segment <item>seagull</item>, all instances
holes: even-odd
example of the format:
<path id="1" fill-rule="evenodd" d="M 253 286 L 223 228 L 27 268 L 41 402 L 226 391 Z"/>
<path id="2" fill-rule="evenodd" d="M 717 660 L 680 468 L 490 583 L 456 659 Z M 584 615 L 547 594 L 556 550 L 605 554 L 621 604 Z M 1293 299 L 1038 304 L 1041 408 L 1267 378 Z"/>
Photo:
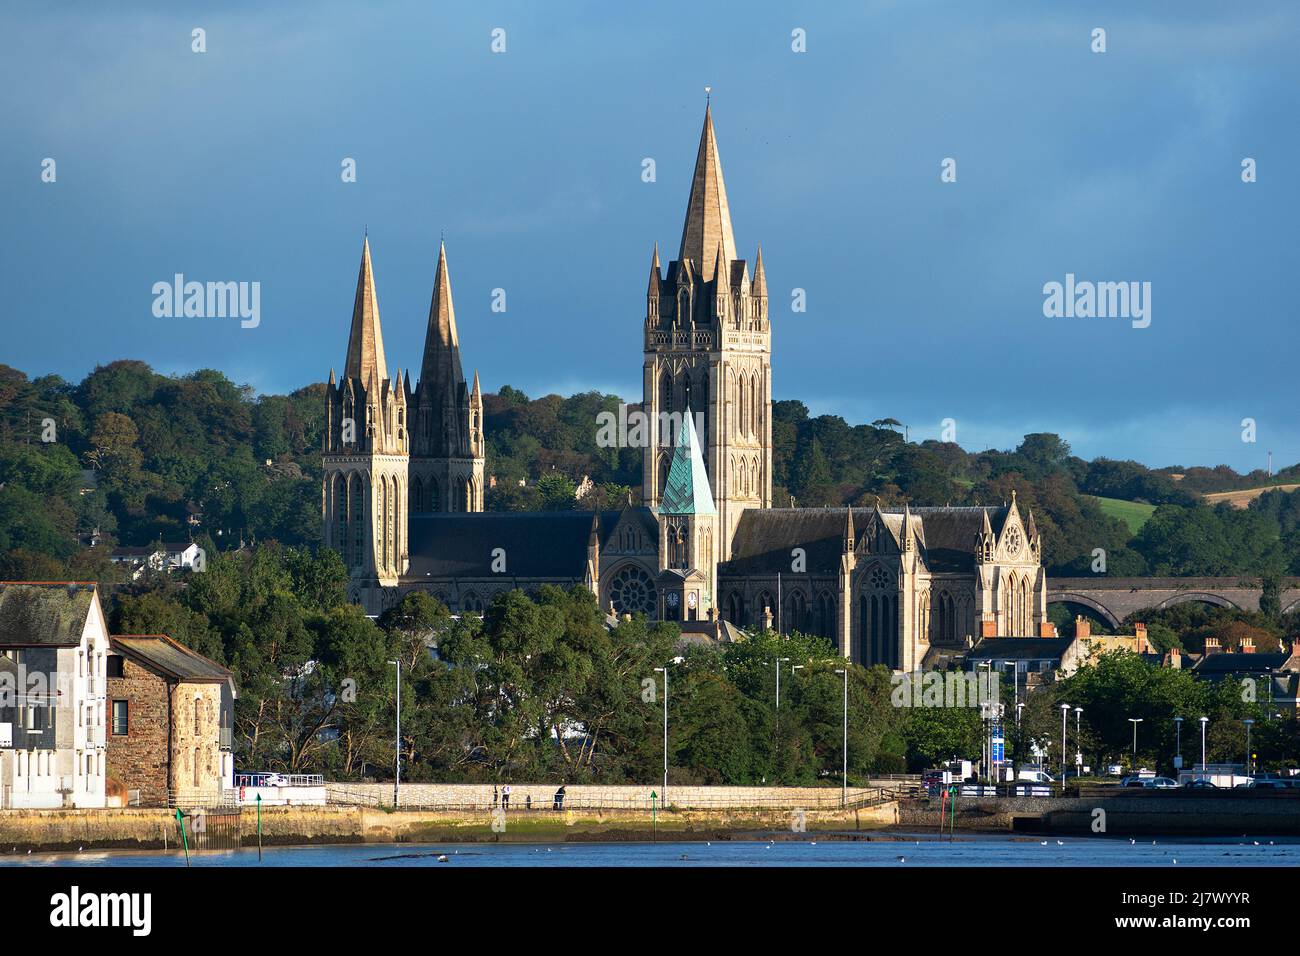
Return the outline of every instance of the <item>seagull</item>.
<path id="1" fill-rule="evenodd" d="M 1045 841 L 1041 841 L 1041 846 L 1046 846 L 1048 845 L 1048 841 L 1044 840 Z"/>
<path id="2" fill-rule="evenodd" d="M 1173 857 L 1172 862 L 1175 866 L 1178 862 L 1176 858 L 1174 858 Z"/>
<path id="3" fill-rule="evenodd" d="M 1259 841 L 1253 841 L 1253 845 L 1258 846 L 1260 845 Z"/>
<path id="4" fill-rule="evenodd" d="M 449 862 L 449 858 L 446 854 L 442 854 L 437 857 L 439 863 L 445 863 Z"/>
<path id="5" fill-rule="evenodd" d="M 1136 840 L 1134 838 L 1130 838 L 1130 845 L 1134 845 L 1136 844 Z"/>
<path id="6" fill-rule="evenodd" d="M 1057 840 L 1056 842 L 1058 846 L 1064 846 L 1063 841 Z"/>
<path id="7" fill-rule="evenodd" d="M 903 864 L 906 860 L 905 856 L 901 855 L 897 857 L 897 861 Z"/>

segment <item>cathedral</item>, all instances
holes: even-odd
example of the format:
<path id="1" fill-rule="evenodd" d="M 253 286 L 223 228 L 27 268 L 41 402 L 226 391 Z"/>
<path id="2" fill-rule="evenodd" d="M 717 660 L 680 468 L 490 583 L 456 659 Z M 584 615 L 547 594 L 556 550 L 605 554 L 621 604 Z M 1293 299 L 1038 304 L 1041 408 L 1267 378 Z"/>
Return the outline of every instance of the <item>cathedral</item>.
<path id="1" fill-rule="evenodd" d="M 479 614 L 499 591 L 551 585 L 588 587 L 611 615 L 637 614 L 677 622 L 690 639 L 727 642 L 764 628 L 824 635 L 851 660 L 909 671 L 929 665 L 983 637 L 1049 635 L 1040 537 L 1032 513 L 1021 515 L 1014 498 L 1000 507 L 772 508 L 772 344 L 767 284 L 761 246 L 751 264 L 738 254 L 711 111 L 706 109 L 677 257 L 663 267 L 655 243 L 645 300 L 642 413 L 649 424 L 643 455 L 642 504 L 601 511 L 485 512 L 485 442 L 482 398 L 477 372 L 469 385 L 463 374 L 445 245 L 439 252 L 418 381 L 387 366 L 368 236 L 363 245 L 345 362 L 340 377 L 331 370 L 327 387 L 322 510 L 324 544 L 340 553 L 350 573 L 348 597 L 376 615 L 415 589 L 427 591 L 457 613 Z"/>

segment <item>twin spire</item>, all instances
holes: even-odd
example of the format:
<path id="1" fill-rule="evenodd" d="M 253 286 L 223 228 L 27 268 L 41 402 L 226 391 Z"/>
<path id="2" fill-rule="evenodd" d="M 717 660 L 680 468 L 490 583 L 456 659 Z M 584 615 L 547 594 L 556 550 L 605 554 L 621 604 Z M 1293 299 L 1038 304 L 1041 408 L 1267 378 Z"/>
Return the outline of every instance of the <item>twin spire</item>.
<path id="1" fill-rule="evenodd" d="M 368 388 L 372 380 L 379 383 L 387 382 L 388 378 L 372 259 L 367 236 L 364 240 L 343 378 L 357 380 Z M 455 386 L 463 383 L 456 323 L 444 243 L 440 243 L 421 372 L 421 382 L 443 382 Z M 409 375 L 402 384 L 409 389 Z"/>
<path id="2" fill-rule="evenodd" d="M 363 251 L 356 292 L 351 327 L 343 377 L 356 379 L 367 385 L 373 375 L 378 382 L 384 382 L 388 377 L 381 332 L 379 310 L 370 251 L 367 236 L 363 243 Z"/>

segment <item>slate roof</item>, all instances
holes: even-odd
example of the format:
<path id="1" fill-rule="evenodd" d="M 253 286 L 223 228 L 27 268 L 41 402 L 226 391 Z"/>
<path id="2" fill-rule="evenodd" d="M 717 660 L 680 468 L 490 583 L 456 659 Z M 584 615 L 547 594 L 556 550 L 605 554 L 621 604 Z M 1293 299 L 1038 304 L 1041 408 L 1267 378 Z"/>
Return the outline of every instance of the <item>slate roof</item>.
<path id="1" fill-rule="evenodd" d="M 552 511 L 544 512 L 501 512 L 410 514 L 409 535 L 410 569 L 403 580 L 502 577 L 580 579 L 585 575 L 593 511 Z M 601 543 L 606 541 L 623 512 L 611 510 L 598 512 Z M 499 576 L 492 571 L 493 550 L 499 548 L 505 549 L 506 572 Z M 655 524 L 647 508 L 632 508 L 632 512 Z"/>
<path id="2" fill-rule="evenodd" d="M 787 509 L 746 509 L 742 514 L 733 538 L 732 559 L 719 565 L 719 575 L 790 573 L 793 548 L 803 548 L 806 554 L 806 572 L 812 575 L 837 572 L 843 551 L 843 541 L 846 522 L 846 509 Z"/>
<path id="3" fill-rule="evenodd" d="M 1262 673 L 1280 668 L 1288 659 L 1289 655 L 1285 653 L 1231 653 L 1220 652 L 1205 655 L 1197 664 L 1194 669 L 1198 675 L 1214 675 L 1236 673 Z"/>
<path id="4" fill-rule="evenodd" d="M 88 583 L 47 583 L 3 582 L 0 586 L 0 647 L 77 646 L 80 642 L 95 594 L 95 585 Z"/>
<path id="5" fill-rule="evenodd" d="M 162 675 L 185 681 L 208 682 L 224 682 L 232 676 L 228 669 L 165 635 L 119 635 L 110 637 L 111 648 Z"/>
<path id="6" fill-rule="evenodd" d="M 997 660 L 1014 660 L 1059 659 L 1075 641 L 1075 637 L 1041 638 L 1028 638 L 1001 637 L 984 639 L 966 654 L 967 661 Z"/>
<path id="7" fill-rule="evenodd" d="M 845 508 L 777 508 L 773 509 L 747 509 L 741 516 L 733 541 L 733 558 L 719 567 L 720 574 L 773 574 L 791 570 L 791 549 L 801 546 L 807 554 L 807 573 L 833 573 L 839 569 L 846 518 Z M 931 571 L 962 572 L 974 570 L 976 535 L 981 531 L 986 510 L 995 534 L 1001 531 L 1010 509 L 1006 507 L 923 507 L 910 509 L 911 520 L 924 549 L 924 556 Z M 853 508 L 853 522 L 860 538 L 877 508 Z M 903 509 L 881 508 L 880 513 L 885 523 L 896 530 L 901 527 Z"/>

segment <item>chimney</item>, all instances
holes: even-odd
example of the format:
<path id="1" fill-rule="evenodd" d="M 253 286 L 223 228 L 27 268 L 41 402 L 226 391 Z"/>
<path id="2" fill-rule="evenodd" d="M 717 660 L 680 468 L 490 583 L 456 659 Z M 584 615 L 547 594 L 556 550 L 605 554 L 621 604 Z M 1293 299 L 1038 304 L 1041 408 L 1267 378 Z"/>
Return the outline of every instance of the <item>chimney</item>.
<path id="1" fill-rule="evenodd" d="M 1238 649 L 1240 653 L 1247 654 L 1251 654 L 1255 653 L 1255 647 L 1253 638 L 1249 637 L 1243 637 L 1240 642 Z"/>
<path id="2" fill-rule="evenodd" d="M 1088 619 L 1081 615 L 1077 615 L 1075 621 L 1076 638 L 1086 638 L 1090 637 L 1090 623 Z"/>
<path id="3" fill-rule="evenodd" d="M 1142 654 L 1148 653 L 1150 649 L 1147 633 L 1147 629 L 1144 623 L 1135 623 L 1136 649 L 1137 653 Z"/>
<path id="4" fill-rule="evenodd" d="M 1175 646 L 1168 651 L 1167 658 L 1167 666 L 1172 669 L 1181 669 L 1182 665 L 1181 658 L 1181 649 Z"/>
<path id="5" fill-rule="evenodd" d="M 1054 638 L 1059 637 L 1059 633 L 1055 625 L 1049 621 L 1041 621 L 1038 627 L 1039 632 L 1038 635 L 1039 638 Z"/>
<path id="6" fill-rule="evenodd" d="M 997 625 L 993 612 L 983 612 L 980 624 L 980 634 L 981 638 L 993 638 L 997 637 Z"/>
<path id="7" fill-rule="evenodd" d="M 1221 648 L 1219 639 L 1215 637 L 1207 637 L 1205 640 L 1205 654 L 1208 655 L 1220 652 Z"/>
<path id="8" fill-rule="evenodd" d="M 773 615 L 770 606 L 765 606 L 763 612 L 763 629 L 770 632 L 773 628 Z"/>

